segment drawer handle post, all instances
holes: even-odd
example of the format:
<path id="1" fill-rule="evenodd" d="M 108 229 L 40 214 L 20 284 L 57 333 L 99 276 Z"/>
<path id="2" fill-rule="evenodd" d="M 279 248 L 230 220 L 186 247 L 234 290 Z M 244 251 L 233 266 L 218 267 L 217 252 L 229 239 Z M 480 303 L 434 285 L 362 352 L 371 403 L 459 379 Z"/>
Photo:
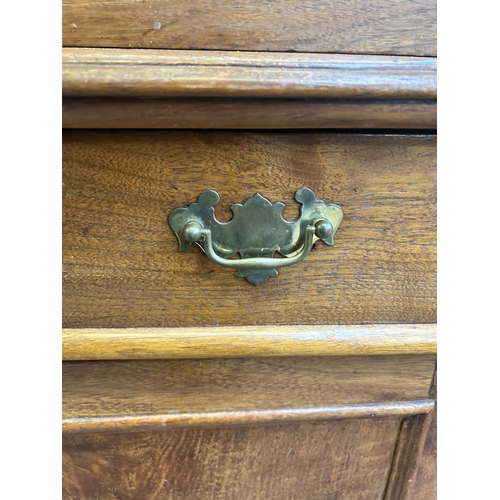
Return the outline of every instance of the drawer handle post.
<path id="1" fill-rule="evenodd" d="M 343 211 L 338 205 L 325 203 L 317 198 L 309 188 L 300 188 L 294 196 L 302 205 L 300 218 L 292 222 L 287 221 L 282 217 L 283 203 L 272 203 L 258 193 L 243 204 L 233 204 L 232 209 L 234 216 L 229 223 L 221 223 L 216 219 L 214 207 L 220 200 L 218 193 L 212 190 L 205 190 L 199 197 L 198 202 L 186 207 L 176 209 L 169 215 L 169 223 L 179 239 L 179 251 L 185 250 L 194 242 L 202 249 L 210 260 L 222 266 L 238 269 L 236 276 L 245 278 L 250 282 L 257 285 L 278 274 L 276 268 L 292 265 L 301 261 L 309 254 L 315 241 L 320 239 L 328 245 L 334 245 L 333 237 L 343 218 Z M 273 258 L 274 252 L 279 252 L 284 258 Z M 239 259 L 229 259 L 237 253 L 241 254 Z"/>

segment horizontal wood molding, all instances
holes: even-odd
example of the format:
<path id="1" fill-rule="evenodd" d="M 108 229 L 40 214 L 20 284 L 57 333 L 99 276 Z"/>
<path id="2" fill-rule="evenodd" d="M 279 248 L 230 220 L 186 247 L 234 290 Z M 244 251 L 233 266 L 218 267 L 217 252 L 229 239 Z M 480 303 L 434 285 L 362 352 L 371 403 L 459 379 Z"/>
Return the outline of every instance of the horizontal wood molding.
<path id="1" fill-rule="evenodd" d="M 65 0 L 62 9 L 62 37 L 64 46 L 97 47 L 152 48 L 259 51 L 325 52 L 383 54 L 436 55 L 437 21 L 436 0 L 422 0 L 417 2 L 402 0 L 365 0 L 358 2 L 347 0 L 276 0 L 264 3 L 253 0 L 235 2 L 231 0 L 206 0 L 198 2 L 152 0 L 145 2 L 134 0 Z"/>
<path id="2" fill-rule="evenodd" d="M 437 129 L 437 104 L 435 100 L 375 100 L 273 99 L 174 98 L 152 99 L 107 97 L 75 98 L 68 97 L 63 99 L 62 110 L 62 123 L 64 128 L 103 128 L 134 129 L 138 128 L 159 129 L 163 128 L 180 129 L 307 129 L 339 128 L 376 129 Z"/>
<path id="3" fill-rule="evenodd" d="M 63 419 L 134 417 L 141 415 L 218 414 L 222 412 L 249 412 L 287 408 L 322 408 L 331 406 L 431 399 L 429 392 L 436 362 L 436 355 L 383 356 L 329 356 L 261 357 L 205 359 L 89 361 L 64 362 L 62 368 L 62 385 Z"/>
<path id="4" fill-rule="evenodd" d="M 435 58 L 310 54 L 202 51 L 63 48 L 63 126 L 69 128 L 228 128 L 248 129 L 287 128 L 405 128 L 435 129 L 436 125 L 437 66 Z"/>
<path id="5" fill-rule="evenodd" d="M 328 356 L 412 354 L 434 354 L 436 350 L 436 325 L 420 325 L 286 326 L 251 327 L 228 327 L 113 329 L 64 329 L 62 337 L 63 343 L 63 360 L 146 359 L 178 359 L 262 356 Z"/>
<path id="6" fill-rule="evenodd" d="M 180 413 L 145 415 L 122 415 L 97 417 L 63 418 L 62 430 L 66 433 L 127 432 L 133 432 L 149 430 L 163 430 L 176 428 L 193 427 L 248 425 L 290 423 L 314 420 L 323 420 L 365 418 L 374 418 L 423 414 L 430 412 L 434 407 L 434 401 L 430 399 L 425 400 L 361 404 L 339 405 L 320 407 L 265 409 L 261 409 L 250 411 L 223 411 L 192 413 Z"/>
<path id="7" fill-rule="evenodd" d="M 179 97 L 269 98 L 290 99 L 366 99 L 435 100 L 437 93 L 437 63 L 435 58 L 390 57 L 378 56 L 266 53 L 215 52 L 154 50 L 86 49 L 64 48 L 63 52 L 62 85 L 64 96 Z"/>

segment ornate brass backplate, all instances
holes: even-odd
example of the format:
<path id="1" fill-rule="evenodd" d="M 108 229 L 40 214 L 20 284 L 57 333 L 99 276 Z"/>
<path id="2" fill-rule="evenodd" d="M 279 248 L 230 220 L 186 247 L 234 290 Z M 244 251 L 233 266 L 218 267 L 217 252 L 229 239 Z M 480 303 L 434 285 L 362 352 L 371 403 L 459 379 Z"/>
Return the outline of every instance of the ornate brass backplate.
<path id="1" fill-rule="evenodd" d="M 280 202 L 272 203 L 258 193 L 243 204 L 232 204 L 233 218 L 229 223 L 219 222 L 215 217 L 214 207 L 220 200 L 219 194 L 212 190 L 203 191 L 196 202 L 189 206 L 173 210 L 169 216 L 169 223 L 179 240 L 179 252 L 186 249 L 194 242 L 205 252 L 209 259 L 223 266 L 238 269 L 236 276 L 245 278 L 255 285 L 259 285 L 269 278 L 278 274 L 276 268 L 295 264 L 307 256 L 315 242 L 320 239 L 330 246 L 334 244 L 334 235 L 343 218 L 343 211 L 338 205 L 326 203 L 317 199 L 313 191 L 304 187 L 296 191 L 295 198 L 301 205 L 301 216 L 295 221 L 286 221 L 282 215 L 284 204 Z M 285 258 L 273 258 L 276 251 Z M 229 259 L 237 253 L 241 259 Z"/>

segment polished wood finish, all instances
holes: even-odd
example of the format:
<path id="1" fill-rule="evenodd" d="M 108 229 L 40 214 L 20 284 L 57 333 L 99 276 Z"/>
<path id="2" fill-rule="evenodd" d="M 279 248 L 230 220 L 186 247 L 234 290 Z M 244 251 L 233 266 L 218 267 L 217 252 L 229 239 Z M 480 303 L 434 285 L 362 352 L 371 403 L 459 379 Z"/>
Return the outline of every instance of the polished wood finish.
<path id="1" fill-rule="evenodd" d="M 125 415 L 64 418 L 62 427 L 63 433 L 126 433 L 150 430 L 161 430 L 191 427 L 213 427 L 276 424 L 312 421 L 340 420 L 352 418 L 360 419 L 415 415 L 425 414 L 432 411 L 434 407 L 434 402 L 431 398 L 422 400 L 358 404 L 335 405 L 315 407 L 267 409 L 194 412 L 138 415 Z"/>
<path id="2" fill-rule="evenodd" d="M 206 359 L 196 360 L 92 361 L 63 363 L 63 416 L 70 430 L 77 430 L 86 424 L 85 419 L 110 417 L 109 427 L 118 428 L 148 425 L 148 419 L 153 418 L 149 425 L 165 424 L 178 425 L 194 420 L 201 424 L 221 424 L 235 417 L 235 423 L 249 419 L 253 422 L 284 418 L 321 418 L 321 411 L 340 414 L 345 410 L 356 413 L 356 408 L 324 408 L 334 406 L 386 402 L 408 401 L 412 403 L 403 407 L 402 413 L 423 413 L 425 409 L 409 409 L 419 400 L 427 400 L 435 364 L 435 355 L 401 355 L 395 356 L 299 357 Z M 271 409 L 281 410 L 281 414 L 267 414 L 225 415 L 226 412 L 251 412 Z M 292 413 L 294 409 L 312 408 L 314 415 Z M 357 408 L 359 416 L 363 416 L 369 409 Z M 99 423 L 87 421 L 91 428 L 97 428 Z M 397 410 L 393 407 L 379 410 L 384 412 Z M 148 418 L 137 420 L 140 415 Z"/>
<path id="3" fill-rule="evenodd" d="M 351 325 L 321 326 L 300 325 L 295 326 L 191 328 L 161 329 L 63 329 L 63 360 L 176 359 L 283 356 L 332 356 L 410 354 L 435 354 L 437 347 L 436 325 Z"/>
<path id="4" fill-rule="evenodd" d="M 153 129 L 157 128 L 184 129 L 309 129 L 334 128 L 381 129 L 435 129 L 437 125 L 437 104 L 435 100 L 396 101 L 387 99 L 375 101 L 365 100 L 260 99 L 178 98 L 162 99 L 106 98 L 92 97 L 94 98 L 64 98 L 62 106 L 62 119 L 64 128 L 138 128 Z"/>
<path id="5" fill-rule="evenodd" d="M 314 52 L 411 55 L 415 56 L 436 55 L 436 0 L 409 1 L 401 0 L 366 0 L 359 2 L 344 0 L 277 0 L 265 3 L 249 0 L 235 2 L 231 0 L 205 0 L 201 2 L 188 2 L 179 0 L 139 2 L 132 0 L 68 0 L 63 3 L 62 22 L 63 45 L 85 47 L 151 48 L 291 52 Z"/>
<path id="6" fill-rule="evenodd" d="M 434 58 L 389 57 L 377 56 L 268 53 L 255 53 L 190 51 L 87 49 L 73 49 L 65 48 L 62 57 L 62 84 L 63 96 L 79 97 L 84 96 L 183 97 L 277 98 L 282 99 L 312 98 L 363 99 L 435 100 L 437 96 L 437 64 Z"/>
<path id="7" fill-rule="evenodd" d="M 356 135 L 326 133 L 131 131 L 65 131 L 63 135 L 63 231 L 63 327 L 68 328 L 111 328 L 310 324 L 436 323 L 436 259 L 436 140 L 434 136 Z M 221 221 L 231 218 L 230 204 L 241 203 L 258 192 L 272 201 L 285 202 L 284 218 L 293 219 L 298 216 L 298 204 L 293 201 L 294 192 L 303 185 L 313 189 L 320 199 L 341 205 L 345 214 L 333 248 L 318 243 L 309 256 L 298 265 L 282 269 L 278 276 L 257 287 L 234 276 L 234 270 L 215 265 L 194 245 L 184 252 L 177 252 L 177 239 L 166 222 L 170 210 L 194 202 L 204 189 L 216 189 L 222 198 L 215 212 Z"/>
<path id="8" fill-rule="evenodd" d="M 69 0 L 63 4 L 63 127 L 78 129 L 63 133 L 63 499 L 124 500 L 248 499 L 425 500 L 435 499 L 436 227 L 436 0 L 365 0 L 216 1 Z M 166 218 L 173 209 L 193 203 L 204 189 L 216 189 L 222 197 L 215 213 L 221 222 L 230 220 L 232 203 L 241 203 L 258 192 L 272 201 L 285 202 L 284 218 L 295 219 L 300 210 L 292 195 L 303 185 L 312 188 L 321 200 L 340 204 L 345 214 L 333 248 L 318 242 L 308 258 L 257 287 L 233 276 L 235 271 L 212 264 L 196 245 L 181 253 Z"/>
<path id="9" fill-rule="evenodd" d="M 398 433 L 400 418 L 389 418 L 378 420 L 359 420 L 283 425 L 180 430 L 126 434 L 68 435 L 63 437 L 63 499 L 110 499 L 123 500 L 140 498 L 145 500 L 228 499 L 260 500 L 265 499 L 312 499 L 365 500 L 382 498 Z"/>
<path id="10" fill-rule="evenodd" d="M 198 51 L 159 50 L 151 51 L 137 50 L 65 48 L 63 52 L 63 126 L 73 128 L 337 128 L 357 127 L 436 128 L 437 67 L 436 59 L 380 56 Z"/>

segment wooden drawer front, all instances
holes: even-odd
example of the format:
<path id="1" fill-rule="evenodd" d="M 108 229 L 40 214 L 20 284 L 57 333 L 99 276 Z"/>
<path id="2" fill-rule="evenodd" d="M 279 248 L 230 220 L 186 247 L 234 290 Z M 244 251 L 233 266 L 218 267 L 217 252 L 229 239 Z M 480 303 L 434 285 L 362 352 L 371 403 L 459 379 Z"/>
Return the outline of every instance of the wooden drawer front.
<path id="1" fill-rule="evenodd" d="M 435 323 L 436 140 L 434 136 L 360 135 L 320 133 L 149 131 L 65 131 L 63 135 L 64 183 L 64 246 L 63 323 L 66 328 L 97 327 L 108 328 L 291 324 Z M 177 252 L 178 243 L 166 220 L 174 208 L 193 203 L 204 189 L 214 189 L 222 196 L 216 211 L 220 221 L 230 220 L 232 203 L 241 203 L 258 192 L 272 201 L 285 202 L 284 216 L 290 220 L 298 217 L 299 207 L 292 196 L 302 185 L 313 189 L 320 199 L 341 205 L 345 217 L 336 235 L 334 248 L 319 243 L 302 263 L 279 270 L 279 275 L 256 287 L 234 275 L 234 270 L 215 265 L 194 245 L 185 252 Z"/>
<path id="2" fill-rule="evenodd" d="M 436 0 L 424 0 L 417 2 L 402 0 L 365 0 L 361 2 L 346 0 L 275 0 L 264 4 L 256 0 L 235 1 L 231 0 L 205 0 L 201 2 L 180 0 L 139 2 L 135 0 L 66 0 L 63 5 L 62 32 L 64 46 L 93 47 L 151 48 L 259 51 L 352 53 L 375 54 L 436 55 Z"/>

